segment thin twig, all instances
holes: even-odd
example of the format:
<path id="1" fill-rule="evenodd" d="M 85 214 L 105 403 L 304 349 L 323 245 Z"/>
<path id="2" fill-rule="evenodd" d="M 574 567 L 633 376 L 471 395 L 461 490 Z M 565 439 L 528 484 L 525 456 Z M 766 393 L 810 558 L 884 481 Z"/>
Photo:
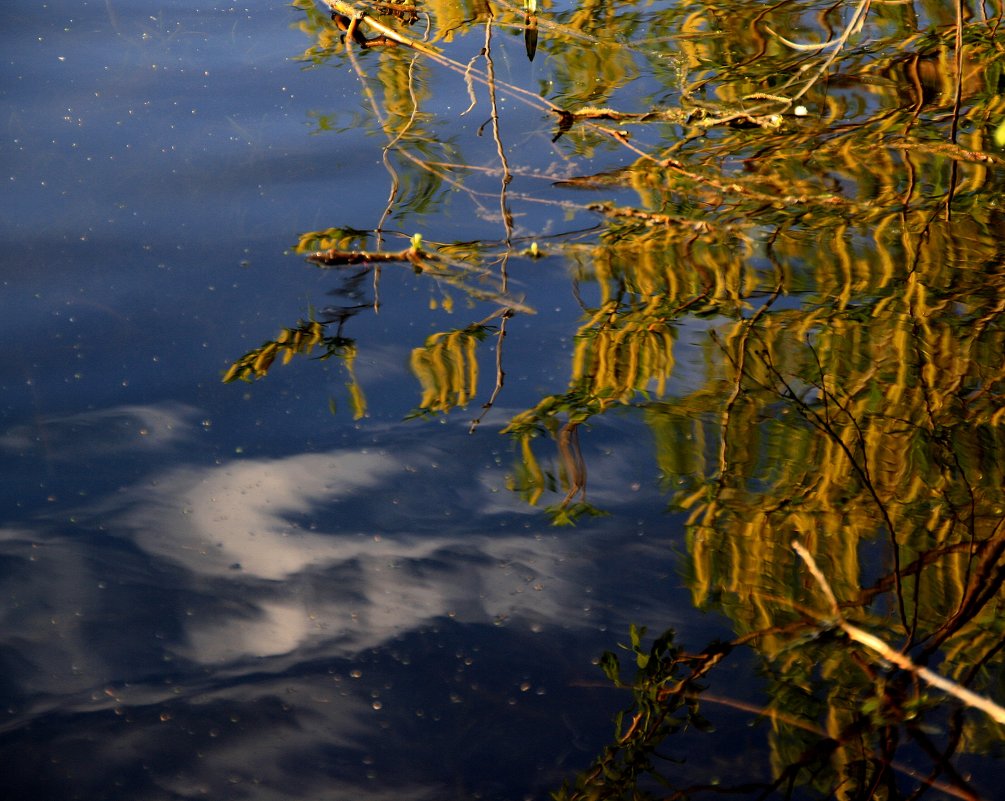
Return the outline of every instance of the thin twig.
<path id="1" fill-rule="evenodd" d="M 503 344 L 505 340 L 507 321 L 513 314 L 512 308 L 502 310 L 502 316 L 497 334 L 495 359 L 496 375 L 495 385 L 489 399 L 482 405 L 482 410 L 477 417 L 472 420 L 469 429 L 469 434 L 474 432 L 488 412 L 494 405 L 504 385 L 506 375 L 503 366 Z"/>
<path id="2" fill-rule="evenodd" d="M 793 540 L 792 547 L 804 562 L 827 599 L 834 622 L 849 638 L 877 653 L 882 659 L 913 674 L 927 683 L 956 698 L 971 707 L 983 711 L 998 723 L 1005 724 L 1005 708 L 990 700 L 926 668 L 916 665 L 904 654 L 894 649 L 878 637 L 849 623 L 844 617 L 829 584 L 810 553 L 800 542 Z"/>
<path id="3" fill-rule="evenodd" d="M 849 23 L 838 38 L 821 46 L 832 48 L 816 73 L 798 92 L 793 95 L 790 102 L 794 102 L 804 95 L 825 75 L 852 35 L 860 30 L 872 0 L 861 0 L 853 12 Z M 795 44 L 783 40 L 787 45 Z M 805 47 L 796 46 L 801 50 Z"/>

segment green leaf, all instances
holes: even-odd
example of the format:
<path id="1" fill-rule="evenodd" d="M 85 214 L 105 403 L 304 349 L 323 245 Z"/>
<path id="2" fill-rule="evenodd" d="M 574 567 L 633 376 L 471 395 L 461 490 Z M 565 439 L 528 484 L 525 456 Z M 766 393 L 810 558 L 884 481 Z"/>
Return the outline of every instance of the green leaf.
<path id="1" fill-rule="evenodd" d="M 599 664 L 604 673 L 607 678 L 617 685 L 621 685 L 620 674 L 620 663 L 615 653 L 606 650 L 600 657 Z"/>
<path id="2" fill-rule="evenodd" d="M 641 640 L 647 631 L 646 627 L 639 627 L 632 623 L 630 625 L 630 639 L 633 650 L 638 651 L 641 647 Z"/>

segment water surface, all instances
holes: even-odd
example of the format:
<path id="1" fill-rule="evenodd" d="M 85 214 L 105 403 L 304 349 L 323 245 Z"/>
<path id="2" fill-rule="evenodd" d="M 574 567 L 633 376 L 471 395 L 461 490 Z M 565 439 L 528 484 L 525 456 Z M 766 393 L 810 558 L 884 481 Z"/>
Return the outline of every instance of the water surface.
<path id="1" fill-rule="evenodd" d="M 878 182 L 849 141 L 847 158 L 773 150 L 788 185 L 746 185 L 775 129 L 743 141 L 717 185 L 694 178 L 732 127 L 695 136 L 679 115 L 623 135 L 564 127 L 551 106 L 634 108 L 734 101 L 727 81 L 684 87 L 719 62 L 724 34 L 709 23 L 669 34 L 663 8 L 608 12 L 561 3 L 542 14 L 538 52 L 528 60 L 523 12 L 501 4 L 495 29 L 476 5 L 430 4 L 445 55 L 528 95 L 476 85 L 473 109 L 462 73 L 399 49 L 347 52 L 328 18 L 308 3 L 203 8 L 181 0 L 148 7 L 109 2 L 8 3 L 3 12 L 4 190 L 0 388 L 2 665 L 4 793 L 13 798 L 542 798 L 585 769 L 611 740 L 613 714 L 628 703 L 595 666 L 602 652 L 627 642 L 630 623 L 675 632 L 687 652 L 763 629 L 757 649 L 736 652 L 717 669 L 702 712 L 721 736 L 672 743 L 675 788 L 741 780 L 767 788 L 812 749 L 765 722 L 777 705 L 812 722 L 858 712 L 823 680 L 848 668 L 803 673 L 804 647 L 817 648 L 815 621 L 795 614 L 821 599 L 788 546 L 794 534 L 810 538 L 842 597 L 891 591 L 892 555 L 959 554 L 966 534 L 950 526 L 938 544 L 913 533 L 891 552 L 888 534 L 922 520 L 968 521 L 975 543 L 1001 538 L 1000 325 L 1000 214 L 981 201 L 1001 185 L 1001 170 L 939 155 L 922 177 Z M 220 381 L 240 357 L 311 320 L 345 340 L 327 361 L 298 354 L 249 383 Z M 406 250 L 417 232 L 447 268 L 320 269 L 303 257 L 318 248 Z M 953 772 L 933 792 L 993 791 L 999 730 L 982 719 L 970 725 Z M 955 561 L 912 598 L 933 642 L 979 571 Z M 881 89 L 859 101 L 837 83 L 813 101 L 840 140 L 840 114 L 865 126 L 912 109 Z M 423 392 L 421 364 L 471 365 L 435 337 L 479 325 L 477 387 L 468 399 L 464 379 Z M 932 657 L 961 680 L 985 660 L 996 677 L 999 627 L 979 605 L 966 649 Z M 907 257 L 957 270 L 951 282 L 925 273 L 929 312 L 897 307 Z M 911 445 L 902 414 L 878 411 L 920 385 L 949 393 L 910 424 L 937 432 Z M 889 786 L 909 787 L 930 768 L 923 741 L 911 740 Z M 632 205 L 672 222 L 623 228 L 591 204 Z M 923 204 L 953 180 L 961 186 L 954 224 Z M 867 456 L 870 481 L 847 465 L 821 419 Z M 868 622 L 896 642 L 896 602 L 883 595 Z M 774 359 L 735 375 L 747 330 Z M 991 153 L 989 121 L 980 140 L 973 100 L 967 147 Z M 860 684 L 879 688 L 887 670 L 859 657 Z M 883 361 L 913 336 L 930 358 Z M 638 154 L 660 150 L 661 158 L 692 158 L 687 175 Z M 940 749 L 955 726 L 944 709 L 932 713 Z M 892 513 L 884 518 L 864 501 L 871 480 Z M 800 778 L 797 793 L 816 798 L 832 785 Z M 873 21 L 876 33 L 905 23 L 889 11 Z M 850 375 L 825 379 L 809 354 Z M 918 122 L 943 131 L 946 117 L 921 111 Z M 724 180 L 740 182 L 736 204 L 721 199 Z M 882 220 L 864 211 L 871 203 L 903 214 Z M 498 352 L 506 379 L 493 397 Z M 687 46 L 703 30 L 712 44 Z"/>

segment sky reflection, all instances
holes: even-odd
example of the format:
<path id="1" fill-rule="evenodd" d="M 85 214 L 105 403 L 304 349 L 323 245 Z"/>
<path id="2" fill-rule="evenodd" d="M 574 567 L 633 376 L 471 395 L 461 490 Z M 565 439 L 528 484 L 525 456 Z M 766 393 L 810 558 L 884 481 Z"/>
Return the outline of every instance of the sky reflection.
<path id="1" fill-rule="evenodd" d="M 394 636 L 442 617 L 476 624 L 504 619 L 538 627 L 578 618 L 585 561 L 574 553 L 597 545 L 598 535 L 557 536 L 502 487 L 503 472 L 472 473 L 471 465 L 438 461 L 439 449 L 415 447 L 402 457 L 380 449 L 342 449 L 272 458 L 236 458 L 205 466 L 176 461 L 191 444 L 201 417 L 191 407 L 128 406 L 41 421 L 47 444 L 60 460 L 114 460 L 119 453 L 136 458 L 137 438 L 161 462 L 174 463 L 76 507 L 68 516 L 45 515 L 3 534 L 8 557 L 32 568 L 33 578 L 18 593 L 27 606 L 42 608 L 55 592 L 64 598 L 56 607 L 89 610 L 103 607 L 97 596 L 126 575 L 148 573 L 150 583 L 161 588 L 166 574 L 179 595 L 163 640 L 164 651 L 198 663 L 220 663 L 281 654 L 325 643 L 344 655 L 379 646 Z M 37 447 L 42 438 L 23 426 L 0 434 L 0 449 L 15 450 Z M 63 641 L 72 642 L 94 613 L 88 610 L 77 625 L 68 620 L 58 623 Z M 86 660 L 76 654 L 59 658 L 75 674 L 87 673 Z M 32 635 L 7 629 L 10 638 L 31 644 Z M 140 608 L 131 603 L 117 612 L 137 615 Z M 203 599 L 192 607 L 191 594 Z"/>
<path id="2" fill-rule="evenodd" d="M 582 312 L 559 259 L 511 264 L 511 289 L 538 293 L 542 314 L 510 322 L 507 392 L 473 437 L 462 413 L 445 422 L 402 421 L 420 395 L 407 366 L 410 350 L 445 323 L 441 292 L 418 276 L 388 272 L 381 287 L 382 312 L 359 314 L 346 332 L 360 341 L 359 375 L 370 405 L 365 421 L 327 412 L 330 398 L 344 405 L 344 376 L 332 362 L 295 361 L 254 386 L 221 385 L 219 379 L 232 360 L 311 309 L 328 306 L 338 281 L 287 252 L 303 231 L 377 223 L 388 199 L 379 138 L 364 125 L 333 136 L 316 136 L 318 113 L 353 121 L 360 104 L 355 78 L 328 68 L 307 71 L 296 58 L 310 41 L 294 26 L 304 15 L 286 2 L 207 10 L 174 0 L 154 9 L 113 2 L 8 3 L 1 12 L 8 128 L 0 150 L 9 215 L 0 220 L 7 359 L 0 366 L 0 497 L 0 689 L 6 701 L 0 721 L 0 797 L 112 799 L 240 798 L 381 799 L 503 797 L 553 787 L 594 755 L 618 703 L 590 661 L 621 638 L 629 621 L 682 626 L 689 596 L 675 567 L 682 526 L 666 515 L 646 437 L 630 435 L 635 421 L 601 422 L 582 440 L 591 453 L 591 498 L 616 513 L 577 530 L 558 530 L 505 487 L 515 456 L 499 429 L 508 415 L 568 382 L 566 334 Z M 411 218 L 429 237 L 498 238 L 498 220 L 471 214 L 459 198 L 450 221 Z M 513 119 L 544 136 L 539 114 L 517 110 Z M 702 645 L 719 623 L 700 622 Z M 540 210 L 534 230 L 553 230 Z"/>
<path id="3" fill-rule="evenodd" d="M 558 711 L 573 697 L 602 692 L 588 661 L 606 642 L 612 617 L 636 614 L 629 603 L 614 613 L 606 604 L 642 571 L 666 575 L 668 559 L 639 560 L 639 547 L 625 547 L 606 564 L 597 558 L 616 531 L 555 532 L 503 489 L 504 471 L 445 459 L 443 447 L 413 445 L 404 456 L 379 448 L 340 448 L 318 453 L 198 462 L 201 413 L 188 405 L 110 408 L 38 421 L 61 456 L 56 469 L 74 471 L 73 459 L 87 453 L 92 467 L 126 456 L 135 461 L 137 436 L 147 449 L 131 483 L 91 495 L 74 508 L 38 514 L 0 530 L 0 591 L 11 601 L 2 612 L 3 676 L 9 704 L 0 745 L 30 766 L 48 760 L 48 788 L 78 787 L 84 796 L 142 762 L 149 773 L 124 779 L 120 797 L 196 796 L 240 785 L 243 792 L 225 797 L 339 797 L 339 788 L 358 797 L 443 797 L 427 766 L 448 750 L 490 748 L 464 741 L 473 725 L 506 709 L 506 727 L 534 724 L 541 732 L 521 732 L 512 759 L 539 760 L 533 744 L 548 731 L 559 771 L 564 753 L 586 755 L 588 737 Z M 9 453 L 39 447 L 32 429 L 16 426 L 0 434 L 0 449 Z M 505 781 L 466 761 L 454 770 L 472 781 Z M 9 786 L 39 787 L 27 766 L 8 781 Z M 606 732 L 609 711 L 601 704 L 594 721 Z M 666 621 L 667 606 L 648 613 Z M 647 586 L 646 604 L 661 604 Z M 365 789 L 379 775 L 381 789 Z"/>

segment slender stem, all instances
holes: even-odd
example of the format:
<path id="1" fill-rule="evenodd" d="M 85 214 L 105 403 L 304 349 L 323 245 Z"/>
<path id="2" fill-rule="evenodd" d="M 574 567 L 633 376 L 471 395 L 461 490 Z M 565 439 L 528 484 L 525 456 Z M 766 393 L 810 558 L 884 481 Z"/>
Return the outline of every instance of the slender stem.
<path id="1" fill-rule="evenodd" d="M 810 553 L 800 542 L 794 540 L 791 545 L 810 571 L 828 602 L 834 622 L 851 639 L 877 653 L 886 661 L 915 675 L 927 683 L 958 699 L 969 706 L 983 711 L 998 723 L 1005 724 L 1005 708 L 990 700 L 924 667 L 916 665 L 904 654 L 894 649 L 878 637 L 850 623 L 844 618 L 832 589 Z"/>

